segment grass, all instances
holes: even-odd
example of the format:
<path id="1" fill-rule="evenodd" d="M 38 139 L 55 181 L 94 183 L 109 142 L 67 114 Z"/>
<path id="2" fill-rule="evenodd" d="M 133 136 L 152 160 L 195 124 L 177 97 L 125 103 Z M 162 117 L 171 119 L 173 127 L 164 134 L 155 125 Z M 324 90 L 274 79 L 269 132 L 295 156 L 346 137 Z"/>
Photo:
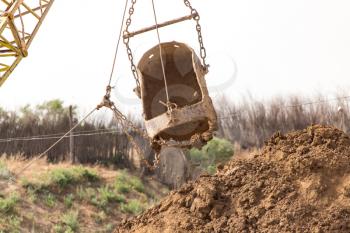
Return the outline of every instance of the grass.
<path id="1" fill-rule="evenodd" d="M 79 219 L 78 221 L 79 216 L 79 212 L 77 211 L 69 211 L 61 217 L 61 221 L 66 227 L 67 228 L 66 231 L 69 230 L 73 231 L 71 232 L 76 232 L 79 228 Z"/>
<path id="2" fill-rule="evenodd" d="M 78 231 L 79 229 L 79 212 L 77 211 L 69 211 L 61 216 L 60 221 L 60 223 L 53 226 L 53 231 L 56 233 L 73 233 Z"/>
<path id="3" fill-rule="evenodd" d="M 13 213 L 15 209 L 16 204 L 18 203 L 20 199 L 18 194 L 16 193 L 12 193 L 6 198 L 1 198 L 0 196 L 0 213 L 6 214 Z"/>
<path id="4" fill-rule="evenodd" d="M 4 162 L 0 160 L 0 179 L 10 179 L 12 174 L 11 174 L 10 170 L 9 170 Z"/>
<path id="5" fill-rule="evenodd" d="M 125 197 L 125 196 L 116 192 L 108 186 L 103 186 L 105 187 L 98 188 L 97 191 L 96 195 L 91 199 L 91 203 L 100 208 L 104 209 L 111 203 L 124 203 L 126 198 Z"/>
<path id="6" fill-rule="evenodd" d="M 0 233 L 21 233 L 21 227 L 20 227 L 23 220 L 22 218 L 15 215 L 9 215 L 3 218 L 0 218 Z"/>
<path id="7" fill-rule="evenodd" d="M 100 211 L 97 213 L 93 214 L 94 219 L 96 223 L 101 224 L 107 219 L 107 216 L 105 212 L 104 211 Z"/>
<path id="8" fill-rule="evenodd" d="M 28 199 L 31 203 L 32 204 L 34 204 L 37 200 L 38 196 L 36 192 L 32 188 L 28 188 L 26 191 L 26 192 Z"/>
<path id="9" fill-rule="evenodd" d="M 73 204 L 75 198 L 73 194 L 68 194 L 68 195 L 64 197 L 64 204 L 66 208 L 70 208 L 74 205 Z"/>
<path id="10" fill-rule="evenodd" d="M 142 182 L 140 178 L 136 177 L 131 177 L 131 178 L 129 182 L 130 186 L 135 190 L 141 193 L 143 193 L 145 190 L 144 184 Z"/>
<path id="11" fill-rule="evenodd" d="M 0 233 L 4 232 L 19 233 L 20 233 L 20 225 L 22 221 L 21 217 L 17 216 L 17 211 L 16 209 L 18 204 L 20 200 L 19 194 L 15 192 L 11 193 L 10 193 L 8 197 L 0 198 Z"/>
<path id="12" fill-rule="evenodd" d="M 124 171 L 122 171 L 116 178 L 114 185 L 115 189 L 120 193 L 128 193 L 132 190 L 142 193 L 145 191 L 145 188 L 143 183 L 140 178 L 136 177 L 137 176 L 132 176 L 128 174 Z"/>
<path id="13" fill-rule="evenodd" d="M 126 203 L 122 204 L 121 206 L 121 210 L 122 212 L 131 214 L 136 215 L 142 213 L 144 211 L 144 207 L 140 202 L 139 200 L 133 199 Z"/>
<path id="14" fill-rule="evenodd" d="M 11 233 L 30 232 L 54 232 L 58 233 L 81 232 L 112 232 L 114 227 L 117 225 L 121 216 L 128 217 L 141 213 L 154 198 L 148 193 L 156 187 L 160 187 L 159 190 L 154 190 L 154 195 L 158 197 L 164 195 L 160 190 L 164 188 L 160 184 L 152 183 L 147 183 L 147 188 L 140 178 L 130 174 L 127 170 L 119 171 L 112 170 L 102 167 L 91 169 L 80 167 L 64 165 L 52 165 L 48 166 L 43 160 L 33 172 L 24 174 L 18 178 L 22 181 L 14 185 L 21 185 L 15 189 L 19 192 L 5 195 L 7 189 L 1 190 L 0 199 L 0 233 L 11 232 Z M 17 164 L 10 164 L 6 161 L 4 162 L 13 168 L 20 165 L 21 161 L 15 161 Z"/>
<path id="15" fill-rule="evenodd" d="M 38 192 L 46 190 L 52 190 L 57 188 L 60 190 L 64 190 L 67 186 L 76 184 L 80 184 L 88 182 L 97 182 L 100 178 L 94 170 L 86 168 L 79 166 L 80 167 L 64 168 L 58 168 L 54 169 L 49 172 L 44 174 L 39 177 L 37 177 L 36 181 L 31 181 L 25 180 L 27 179 L 22 180 L 22 186 L 28 189 L 32 189 Z"/>
<path id="16" fill-rule="evenodd" d="M 49 207 L 52 208 L 56 206 L 56 202 L 57 202 L 56 198 L 52 193 L 48 193 L 44 195 L 44 204 Z"/>
<path id="17" fill-rule="evenodd" d="M 64 188 L 68 185 L 73 184 L 84 182 L 93 182 L 99 180 L 99 177 L 95 171 L 85 168 L 81 167 L 68 168 L 64 168 L 56 169 L 50 172 L 48 178 L 49 184 L 56 185 L 60 187 L 60 188 Z"/>

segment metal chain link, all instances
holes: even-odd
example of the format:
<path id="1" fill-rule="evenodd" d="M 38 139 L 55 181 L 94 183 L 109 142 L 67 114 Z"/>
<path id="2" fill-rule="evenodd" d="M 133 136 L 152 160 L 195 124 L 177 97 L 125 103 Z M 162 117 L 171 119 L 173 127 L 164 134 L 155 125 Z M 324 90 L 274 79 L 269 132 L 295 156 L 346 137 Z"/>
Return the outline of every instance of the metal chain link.
<path id="1" fill-rule="evenodd" d="M 199 140 L 197 134 L 188 142 L 184 142 L 180 143 L 172 142 L 170 143 L 162 139 L 158 140 L 150 140 L 146 132 L 140 128 L 136 126 L 124 115 L 118 109 L 109 99 L 109 94 L 108 90 L 103 105 L 111 109 L 114 113 L 116 117 L 121 124 L 124 132 L 138 151 L 138 153 L 142 154 L 140 148 L 132 137 L 127 130 L 128 128 L 131 129 L 137 133 L 142 137 L 153 144 L 160 147 L 163 146 L 175 146 L 179 147 L 186 148 L 194 144 Z M 130 33 L 129 29 L 132 22 L 132 17 L 135 11 L 135 5 L 137 2 L 137 0 L 131 0 L 131 5 L 129 9 L 129 16 L 126 22 L 126 26 L 123 33 L 123 41 L 126 46 L 128 58 L 131 64 L 131 70 L 137 86 L 139 92 L 140 90 L 140 81 L 136 66 L 134 62 L 134 59 L 132 51 L 130 47 L 130 37 L 128 36 Z M 200 56 L 202 60 L 204 70 L 207 74 L 209 66 L 206 62 L 206 49 L 204 45 L 202 33 L 202 29 L 200 23 L 200 17 L 196 9 L 192 7 L 192 6 L 189 0 L 184 0 L 185 5 L 191 10 L 191 14 L 195 15 L 193 19 L 196 21 L 196 30 L 198 35 L 198 39 L 200 46 Z M 153 168 L 159 163 L 159 156 L 157 153 L 155 164 Z M 150 167 L 149 162 L 145 159 L 143 160 L 147 162 L 147 166 Z"/>
<path id="2" fill-rule="evenodd" d="M 120 111 L 119 110 L 115 111 L 112 109 L 115 114 L 117 121 L 120 124 L 123 131 L 131 143 L 132 143 L 134 149 L 135 148 L 137 152 L 137 153 L 143 157 L 142 162 L 150 171 L 154 171 L 158 166 L 160 161 L 159 159 L 159 155 L 157 153 L 155 159 L 155 160 L 153 165 L 149 163 L 149 162 L 146 158 L 146 157 L 141 148 L 136 141 L 132 135 L 128 132 L 127 127 L 125 124 L 126 122 L 129 126 L 130 124 L 130 123 L 127 119 L 123 120 L 123 118 L 119 115 Z M 133 129 L 136 133 L 141 134 L 138 132 L 140 132 L 138 128 L 132 124 L 131 124 Z"/>
<path id="3" fill-rule="evenodd" d="M 129 9 L 129 16 L 127 20 L 126 21 L 126 25 L 125 29 L 123 33 L 123 41 L 126 46 L 128 57 L 131 64 L 131 69 L 134 79 L 135 79 L 138 90 L 139 92 L 140 90 L 140 80 L 137 72 L 137 68 L 135 64 L 134 63 L 134 59 L 132 51 L 129 44 L 130 40 L 130 38 L 129 37 L 125 37 L 131 32 L 129 32 L 129 28 L 131 24 L 132 20 L 132 16 L 134 13 L 135 9 L 135 5 L 137 1 L 138 0 L 131 0 L 131 4 L 132 3 Z"/>
<path id="4" fill-rule="evenodd" d="M 195 8 L 193 8 L 189 0 L 184 0 L 184 4 L 190 9 L 191 13 L 191 14 L 195 14 L 194 20 L 196 21 L 196 30 L 198 35 L 198 39 L 200 46 L 200 56 L 202 60 L 203 64 L 203 67 L 206 73 L 208 73 L 209 67 L 209 66 L 206 62 L 207 52 L 206 54 L 206 49 L 204 45 L 202 33 L 202 28 L 200 24 L 200 16 L 198 12 Z"/>
<path id="5" fill-rule="evenodd" d="M 103 107 L 106 107 L 112 110 L 117 121 L 121 126 L 121 128 L 132 144 L 135 149 L 136 149 L 138 154 L 142 156 L 143 158 L 142 162 L 146 165 L 146 167 L 152 171 L 153 171 L 158 167 L 159 161 L 159 155 L 160 154 L 156 153 L 156 157 L 153 165 L 150 164 L 146 158 L 145 154 L 142 151 L 140 147 L 137 143 L 133 137 L 129 132 L 128 129 L 130 129 L 146 140 L 147 142 L 151 142 L 150 138 L 149 137 L 145 131 L 141 128 L 137 126 L 124 115 L 116 106 L 110 99 L 112 87 L 111 86 L 107 86 L 106 90 L 106 94 L 103 99 L 101 103 L 97 106 L 97 110 Z"/>

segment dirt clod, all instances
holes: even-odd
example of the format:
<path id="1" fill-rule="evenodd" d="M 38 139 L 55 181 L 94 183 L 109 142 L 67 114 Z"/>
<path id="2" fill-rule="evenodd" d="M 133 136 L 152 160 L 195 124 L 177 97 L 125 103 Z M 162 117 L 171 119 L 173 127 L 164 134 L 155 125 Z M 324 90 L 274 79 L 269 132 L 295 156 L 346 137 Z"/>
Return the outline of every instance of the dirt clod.
<path id="1" fill-rule="evenodd" d="M 177 191 L 173 192 L 158 205 L 147 211 L 138 218 L 134 218 L 121 225 L 117 232 L 199 232 L 203 233 L 222 232 L 350 232 L 350 138 L 341 131 L 331 127 L 321 126 L 312 126 L 304 130 L 283 135 L 279 133 L 273 136 L 266 144 L 259 154 L 250 159 L 235 159 L 220 169 L 216 175 L 211 177 L 206 176 L 200 177 L 197 181 L 187 184 Z"/>

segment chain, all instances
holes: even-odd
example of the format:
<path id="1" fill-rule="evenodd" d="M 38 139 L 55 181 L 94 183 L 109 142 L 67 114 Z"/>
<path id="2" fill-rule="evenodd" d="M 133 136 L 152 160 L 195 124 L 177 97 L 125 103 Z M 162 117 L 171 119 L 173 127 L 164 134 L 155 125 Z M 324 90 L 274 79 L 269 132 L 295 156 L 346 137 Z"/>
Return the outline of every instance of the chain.
<path id="1" fill-rule="evenodd" d="M 142 156 L 142 161 L 145 166 L 151 171 L 154 171 L 158 166 L 160 161 L 159 158 L 159 153 L 156 153 L 154 164 L 150 164 L 146 157 L 144 153 L 135 139 L 129 132 L 128 129 L 130 129 L 135 132 L 149 142 L 150 140 L 148 136 L 145 131 L 140 128 L 136 126 L 129 120 L 127 118 L 115 105 L 112 101 L 112 103 L 110 109 L 114 112 L 115 116 L 123 131 L 136 150 L 138 154 Z"/>
<path id="2" fill-rule="evenodd" d="M 129 133 L 128 129 L 130 129 L 135 132 L 143 138 L 148 142 L 150 142 L 151 141 L 146 132 L 141 128 L 137 126 L 124 115 L 116 106 L 110 99 L 111 93 L 111 86 L 107 86 L 106 90 L 106 94 L 103 99 L 101 103 L 97 106 L 97 110 L 103 107 L 106 107 L 112 110 L 118 123 L 121 125 L 121 128 L 132 144 L 133 146 L 137 151 L 137 153 L 143 157 L 142 161 L 150 171 L 153 171 L 158 167 L 159 163 L 159 153 L 156 153 L 155 160 L 153 165 L 150 164 L 142 150 L 138 144 L 135 140 L 133 136 Z"/>
<path id="3" fill-rule="evenodd" d="M 194 18 L 194 19 L 196 22 L 196 30 L 198 35 L 198 39 L 200 46 L 200 56 L 203 62 L 203 67 L 206 73 L 208 73 L 209 66 L 206 62 L 207 52 L 206 54 L 206 49 L 204 45 L 202 33 L 202 28 L 200 24 L 200 16 L 198 12 L 195 8 L 193 8 L 189 0 L 184 0 L 185 5 L 191 10 L 191 14 L 195 15 Z"/>
<path id="4" fill-rule="evenodd" d="M 127 20 L 126 21 L 126 25 L 125 29 L 123 33 L 124 37 L 123 38 L 123 41 L 126 46 L 128 57 L 131 64 L 131 69 L 134 79 L 135 79 L 138 91 L 140 91 L 140 86 L 139 77 L 137 72 L 137 68 L 135 64 L 134 63 L 134 59 L 132 51 L 129 44 L 130 40 L 130 38 L 129 37 L 125 37 L 127 35 L 130 33 L 129 30 L 130 24 L 131 26 L 132 19 L 133 13 L 134 15 L 135 8 L 134 8 L 137 1 L 138 0 L 131 0 L 132 3 L 129 9 L 129 16 Z"/>

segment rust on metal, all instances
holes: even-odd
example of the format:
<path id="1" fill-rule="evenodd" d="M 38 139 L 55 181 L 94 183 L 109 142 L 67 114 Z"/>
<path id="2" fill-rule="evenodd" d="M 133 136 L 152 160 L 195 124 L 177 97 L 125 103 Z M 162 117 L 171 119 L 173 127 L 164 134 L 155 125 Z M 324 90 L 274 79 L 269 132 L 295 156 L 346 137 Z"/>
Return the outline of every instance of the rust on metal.
<path id="1" fill-rule="evenodd" d="M 138 65 L 138 75 L 140 79 L 141 98 L 143 103 L 145 126 L 149 137 L 154 140 L 160 142 L 187 145 L 189 146 L 196 143 L 203 144 L 211 139 L 215 130 L 217 129 L 217 116 L 207 89 L 205 78 L 206 70 L 202 65 L 199 58 L 195 53 L 194 50 L 185 44 L 173 41 L 175 42 L 161 43 L 163 53 L 162 54 L 167 78 L 170 101 L 174 106 L 170 112 L 164 104 L 167 101 L 166 96 L 165 85 L 163 81 L 162 70 L 160 62 L 159 46 L 154 47 L 144 54 Z"/>
<path id="2" fill-rule="evenodd" d="M 181 22 L 188 20 L 195 19 L 198 15 L 198 13 L 197 12 L 190 15 L 182 17 L 172 20 L 166 21 L 166 22 L 155 25 L 138 30 L 137 31 L 128 33 L 123 36 L 124 39 L 130 38 L 140 34 L 154 30 L 156 30 L 157 27 L 160 28 L 164 27 Z"/>

